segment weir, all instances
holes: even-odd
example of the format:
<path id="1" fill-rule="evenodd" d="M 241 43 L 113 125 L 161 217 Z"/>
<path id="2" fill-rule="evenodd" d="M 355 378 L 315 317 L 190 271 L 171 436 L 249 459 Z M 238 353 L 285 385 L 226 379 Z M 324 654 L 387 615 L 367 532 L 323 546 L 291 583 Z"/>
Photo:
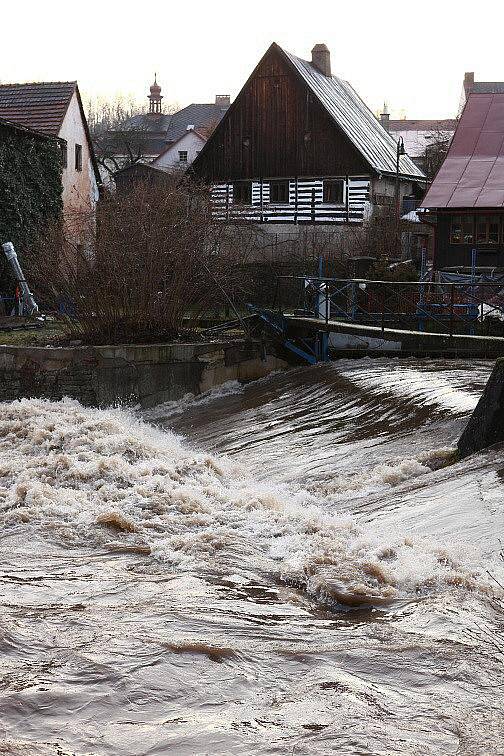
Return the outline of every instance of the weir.
<path id="1" fill-rule="evenodd" d="M 305 363 L 314 364 L 340 354 L 353 355 L 368 353 L 389 355 L 395 353 L 404 356 L 463 356 L 498 357 L 504 354 L 504 301 L 500 282 L 468 283 L 410 282 L 391 282 L 360 279 L 334 279 L 318 277 L 281 277 L 277 279 L 275 299 L 271 308 L 248 305 L 248 309 L 259 319 L 268 335 Z"/>

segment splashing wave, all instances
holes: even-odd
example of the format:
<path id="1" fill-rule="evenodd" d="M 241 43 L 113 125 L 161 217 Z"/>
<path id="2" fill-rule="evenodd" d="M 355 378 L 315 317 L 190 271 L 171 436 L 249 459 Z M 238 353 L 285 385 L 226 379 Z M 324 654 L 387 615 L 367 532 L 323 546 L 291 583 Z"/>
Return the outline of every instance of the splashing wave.
<path id="1" fill-rule="evenodd" d="M 334 481 L 322 492 L 252 481 L 243 468 L 227 459 L 192 450 L 175 434 L 158 430 L 123 410 L 100 410 L 84 408 L 78 402 L 67 399 L 57 403 L 40 400 L 23 400 L 3 405 L 0 426 L 0 524 L 11 531 L 27 530 L 66 547 L 79 546 L 138 550 L 170 565 L 174 570 L 203 569 L 227 574 L 238 569 L 261 571 L 303 589 L 319 601 L 349 604 L 378 604 L 428 591 L 459 587 L 484 589 L 485 585 L 475 566 L 476 558 L 465 548 L 448 547 L 428 539 L 410 539 L 394 533 L 381 534 L 358 524 L 354 518 L 326 513 L 321 495 L 349 493 L 378 482 L 394 485 L 413 475 L 428 473 L 434 465 L 433 460 L 447 454 L 446 449 L 371 472 L 367 479 Z"/>

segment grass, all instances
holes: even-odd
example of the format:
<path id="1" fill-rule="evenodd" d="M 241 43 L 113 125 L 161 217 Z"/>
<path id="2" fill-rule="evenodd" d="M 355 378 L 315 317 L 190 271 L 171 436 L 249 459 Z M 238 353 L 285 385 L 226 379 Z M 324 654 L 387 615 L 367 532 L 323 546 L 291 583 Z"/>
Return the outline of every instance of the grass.
<path id="1" fill-rule="evenodd" d="M 6 324 L 6 318 L 0 326 L 0 346 L 38 346 L 42 347 L 48 345 L 53 346 L 66 339 L 61 324 L 50 320 L 40 327 L 29 328 L 16 330 L 2 330 L 1 325 Z M 13 323 L 15 322 L 15 318 L 9 318 Z"/>

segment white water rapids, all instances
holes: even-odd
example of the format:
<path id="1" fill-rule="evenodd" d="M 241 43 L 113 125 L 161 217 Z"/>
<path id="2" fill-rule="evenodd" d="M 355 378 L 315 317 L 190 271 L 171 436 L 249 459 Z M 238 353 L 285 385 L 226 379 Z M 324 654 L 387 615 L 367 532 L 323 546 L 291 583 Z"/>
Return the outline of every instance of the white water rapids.
<path id="1" fill-rule="evenodd" d="M 4 752 L 15 754 L 325 754 L 473 754 L 504 753 L 504 736 L 498 713 L 502 694 L 502 567 L 500 536 L 504 516 L 503 453 L 496 449 L 453 465 L 453 445 L 492 368 L 486 362 L 363 360 L 289 371 L 246 386 L 230 384 L 210 394 L 162 406 L 142 416 L 127 410 L 91 410 L 74 401 L 26 400 L 0 405 L 0 576 L 2 588 L 0 715 Z"/>

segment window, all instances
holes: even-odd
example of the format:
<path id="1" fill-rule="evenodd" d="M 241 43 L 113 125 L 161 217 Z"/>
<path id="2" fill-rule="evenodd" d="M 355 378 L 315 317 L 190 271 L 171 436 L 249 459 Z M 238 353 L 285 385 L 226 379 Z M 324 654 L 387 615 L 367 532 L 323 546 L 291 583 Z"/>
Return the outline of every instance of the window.
<path id="1" fill-rule="evenodd" d="M 270 203 L 289 204 L 289 181 L 282 180 L 284 181 L 270 181 Z"/>
<path id="2" fill-rule="evenodd" d="M 500 240 L 500 218 L 497 216 L 490 216 L 488 219 L 488 244 L 498 244 Z"/>
<path id="3" fill-rule="evenodd" d="M 500 216 L 475 216 L 476 234 L 476 243 L 492 245 L 498 244 L 500 240 Z"/>
<path id="4" fill-rule="evenodd" d="M 450 244 L 459 244 L 496 245 L 501 242 L 501 217 L 497 215 L 454 215 L 451 220 Z"/>
<path id="5" fill-rule="evenodd" d="M 237 182 L 233 184 L 233 204 L 245 204 L 249 205 L 252 204 L 252 183 L 249 181 L 245 181 L 241 182 Z"/>
<path id="6" fill-rule="evenodd" d="M 452 244 L 474 244 L 474 219 L 472 215 L 458 215 L 452 217 L 451 225 L 450 242 Z"/>
<path id="7" fill-rule="evenodd" d="M 323 202 L 327 204 L 337 204 L 339 205 L 344 204 L 344 180 L 324 180 L 323 185 Z"/>
<path id="8" fill-rule="evenodd" d="M 76 144 L 75 147 L 75 170 L 78 171 L 82 171 L 82 145 Z"/>
<path id="9" fill-rule="evenodd" d="M 188 159 L 188 152 L 186 151 L 180 151 L 178 152 L 179 158 L 179 162 L 182 163 L 187 163 Z"/>
<path id="10" fill-rule="evenodd" d="M 66 169 L 68 164 L 67 143 L 65 142 L 61 142 L 60 144 L 61 158 L 62 167 Z"/>

